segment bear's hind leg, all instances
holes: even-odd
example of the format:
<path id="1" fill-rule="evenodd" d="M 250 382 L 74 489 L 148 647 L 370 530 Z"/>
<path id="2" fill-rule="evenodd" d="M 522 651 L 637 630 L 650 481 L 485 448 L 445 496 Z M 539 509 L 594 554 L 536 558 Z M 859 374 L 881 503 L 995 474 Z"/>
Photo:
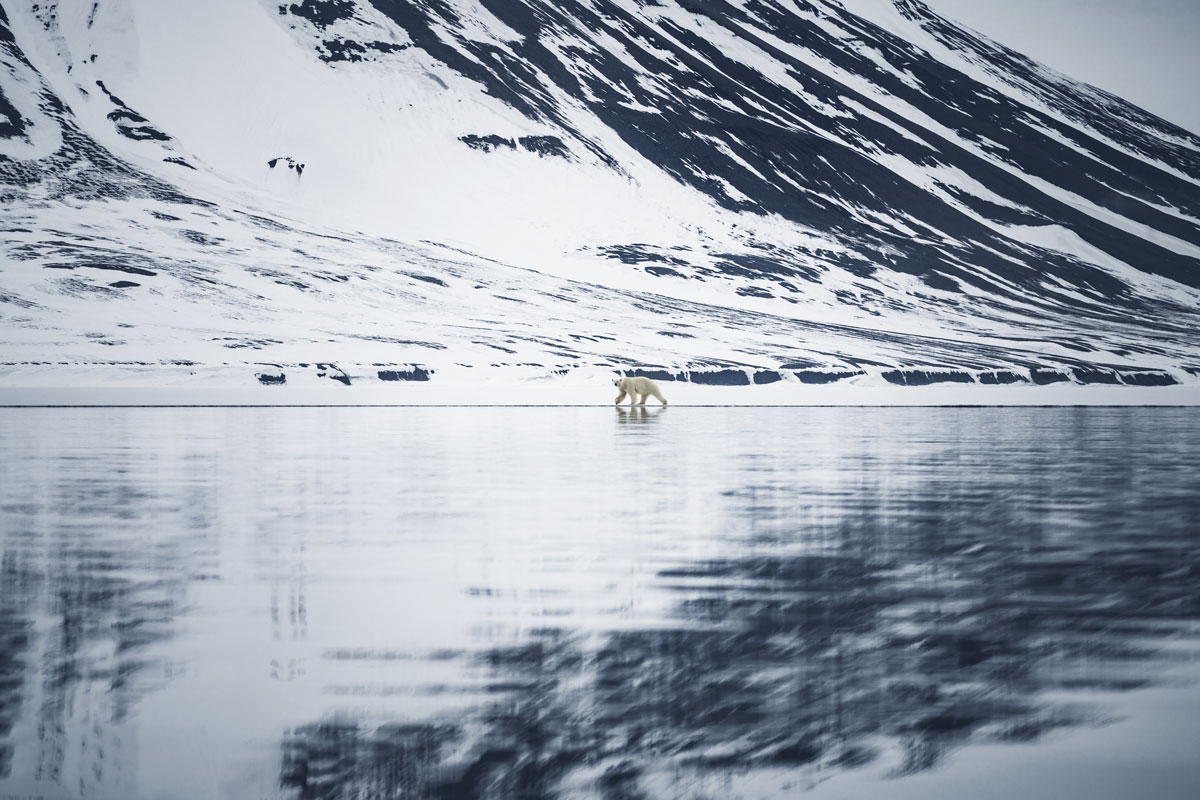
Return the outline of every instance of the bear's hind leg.
<path id="1" fill-rule="evenodd" d="M 637 405 L 645 405 L 648 394 L 639 394 L 637 400 L 638 400 Z"/>
<path id="2" fill-rule="evenodd" d="M 655 398 L 663 405 L 667 405 L 667 401 L 660 392 L 657 391 L 653 393 Z"/>

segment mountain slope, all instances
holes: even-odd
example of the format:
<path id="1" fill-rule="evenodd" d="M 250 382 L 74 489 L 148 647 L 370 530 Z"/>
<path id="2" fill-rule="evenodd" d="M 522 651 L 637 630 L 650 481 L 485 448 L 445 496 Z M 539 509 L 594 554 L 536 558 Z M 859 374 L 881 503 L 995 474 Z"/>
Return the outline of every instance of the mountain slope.
<path id="1" fill-rule="evenodd" d="M 99 0 L 93 4 L 5 3 L 0 23 L 0 182 L 4 186 L 0 329 L 10 382 L 269 381 L 305 370 L 344 381 L 509 364 L 533 375 L 641 366 L 699 380 L 824 380 L 868 375 L 896 383 L 959 380 L 1187 383 L 1200 371 L 1200 139 L 1091 86 L 1070 81 L 907 0 L 672 2 L 306 0 L 302 2 Z"/>

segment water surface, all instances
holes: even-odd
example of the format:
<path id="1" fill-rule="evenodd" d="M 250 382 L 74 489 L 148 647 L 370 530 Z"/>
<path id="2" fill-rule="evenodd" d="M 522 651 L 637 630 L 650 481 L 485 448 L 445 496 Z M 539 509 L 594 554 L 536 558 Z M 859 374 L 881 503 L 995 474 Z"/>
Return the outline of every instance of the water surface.
<path id="1" fill-rule="evenodd" d="M 749 408 L 0 409 L 0 798 L 481 798 L 1060 797 L 1200 797 L 1200 770 L 1189 742 L 1200 740 L 1200 539 L 1200 422 L 1190 409 L 753 409 Z"/>

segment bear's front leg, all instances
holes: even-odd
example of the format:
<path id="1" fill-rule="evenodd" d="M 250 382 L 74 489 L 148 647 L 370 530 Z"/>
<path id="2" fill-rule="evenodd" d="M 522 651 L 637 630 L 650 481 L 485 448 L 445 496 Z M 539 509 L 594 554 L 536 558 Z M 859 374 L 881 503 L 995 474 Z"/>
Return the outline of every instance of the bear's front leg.
<path id="1" fill-rule="evenodd" d="M 616 398 L 615 404 L 619 405 L 627 395 L 624 391 L 621 391 Z"/>

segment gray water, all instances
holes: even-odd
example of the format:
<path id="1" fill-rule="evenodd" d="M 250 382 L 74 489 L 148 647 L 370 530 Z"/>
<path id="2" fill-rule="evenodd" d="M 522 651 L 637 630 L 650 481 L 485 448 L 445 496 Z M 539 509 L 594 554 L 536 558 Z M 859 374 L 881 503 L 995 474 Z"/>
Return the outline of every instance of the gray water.
<path id="1" fill-rule="evenodd" d="M 753 409 L 672 407 L 630 411 L 598 408 L 0 409 L 0 798 L 417 798 L 1120 797 L 1200 797 L 1200 666 L 1200 424 L 1193 409 Z"/>

